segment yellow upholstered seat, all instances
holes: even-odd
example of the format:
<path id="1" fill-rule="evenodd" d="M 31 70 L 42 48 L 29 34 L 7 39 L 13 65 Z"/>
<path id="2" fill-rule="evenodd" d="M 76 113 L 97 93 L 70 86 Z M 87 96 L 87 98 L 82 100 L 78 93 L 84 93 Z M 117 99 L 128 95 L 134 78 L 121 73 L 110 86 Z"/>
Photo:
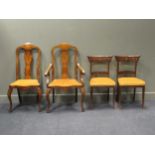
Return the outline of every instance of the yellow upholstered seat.
<path id="1" fill-rule="evenodd" d="M 9 85 L 12 87 L 32 87 L 30 86 L 34 87 L 32 86 L 36 87 L 40 86 L 39 82 L 37 81 L 39 80 L 33 79 L 19 79 L 21 80 L 17 80 Z"/>
<path id="2" fill-rule="evenodd" d="M 49 83 L 48 87 L 79 87 L 83 85 L 78 81 L 75 79 L 55 79 L 50 83 Z"/>
<path id="3" fill-rule="evenodd" d="M 120 77 L 122 78 L 118 78 L 118 82 L 120 86 L 145 86 L 145 81 L 141 79 L 134 77 Z"/>
<path id="4" fill-rule="evenodd" d="M 90 86 L 102 86 L 100 87 L 105 86 L 115 86 L 115 81 L 113 79 L 106 77 L 94 77 L 96 78 L 91 78 L 90 82 Z"/>

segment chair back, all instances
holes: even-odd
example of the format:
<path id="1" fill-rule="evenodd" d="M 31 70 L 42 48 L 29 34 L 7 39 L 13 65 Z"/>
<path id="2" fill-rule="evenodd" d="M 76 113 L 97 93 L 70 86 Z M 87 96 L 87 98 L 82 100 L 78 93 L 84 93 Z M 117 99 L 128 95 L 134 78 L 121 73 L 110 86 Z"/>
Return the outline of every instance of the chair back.
<path id="1" fill-rule="evenodd" d="M 17 46 L 16 53 L 16 79 L 19 79 L 20 77 L 20 54 L 23 53 L 24 53 L 25 71 L 24 69 L 25 80 L 26 79 L 31 79 L 32 77 L 33 65 L 34 67 L 33 59 L 34 61 L 33 57 L 33 53 L 37 53 L 36 67 L 35 71 L 36 69 L 36 77 L 39 81 L 40 79 L 40 66 L 41 52 L 39 47 L 30 43 L 26 43 L 22 45 L 18 47 Z"/>
<path id="2" fill-rule="evenodd" d="M 88 56 L 88 59 L 90 63 L 90 73 L 91 77 L 98 76 L 108 76 L 109 78 L 110 74 L 110 63 L 112 59 L 112 56 Z M 104 71 L 94 71 L 93 68 L 94 63 L 95 64 L 103 64 L 103 66 L 106 66 Z"/>
<path id="3" fill-rule="evenodd" d="M 62 43 L 52 48 L 52 59 L 53 69 L 53 73 L 54 77 L 56 73 L 55 72 L 56 68 L 55 63 L 56 65 L 56 58 L 57 60 L 56 52 L 60 51 L 60 55 L 57 55 L 61 57 L 61 59 L 59 63 L 60 63 L 61 67 L 61 78 L 64 79 L 70 78 L 69 71 L 70 71 L 70 67 L 73 67 L 74 65 L 74 75 L 76 79 L 77 77 L 77 67 L 76 65 L 78 61 L 78 51 L 76 47 L 67 43 Z M 72 52 L 74 60 L 73 59 L 73 64 L 70 64 L 69 62 L 70 56 L 70 52 Z"/>
<path id="4" fill-rule="evenodd" d="M 115 56 L 115 58 L 117 62 L 117 78 L 121 76 L 131 76 L 136 77 L 137 69 L 137 64 L 140 58 L 140 56 L 136 55 L 135 56 L 133 55 L 129 56 Z M 132 70 L 126 69 L 122 69 L 120 68 L 124 66 L 125 65 L 131 65 L 129 66 L 133 65 L 133 69 Z"/>

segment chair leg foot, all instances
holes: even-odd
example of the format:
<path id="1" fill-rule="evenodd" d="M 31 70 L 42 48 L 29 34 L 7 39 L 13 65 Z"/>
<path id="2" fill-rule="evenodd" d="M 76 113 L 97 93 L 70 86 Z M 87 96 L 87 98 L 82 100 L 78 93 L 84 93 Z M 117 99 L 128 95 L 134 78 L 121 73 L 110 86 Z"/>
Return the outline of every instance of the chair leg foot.
<path id="1" fill-rule="evenodd" d="M 51 91 L 50 87 L 49 89 L 48 87 L 46 93 L 47 106 L 46 112 L 49 113 L 50 111 L 50 100 L 49 95 Z"/>
<path id="2" fill-rule="evenodd" d="M 12 100 L 11 96 L 13 89 L 12 87 L 9 87 L 8 92 L 8 98 L 10 103 L 9 110 L 7 111 L 12 112 Z"/>

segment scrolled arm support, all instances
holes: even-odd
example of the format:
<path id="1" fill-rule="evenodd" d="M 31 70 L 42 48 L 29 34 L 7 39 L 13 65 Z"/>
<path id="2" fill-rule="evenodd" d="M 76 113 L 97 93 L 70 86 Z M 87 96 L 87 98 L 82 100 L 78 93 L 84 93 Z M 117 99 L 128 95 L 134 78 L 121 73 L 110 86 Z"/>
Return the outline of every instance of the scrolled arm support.
<path id="1" fill-rule="evenodd" d="M 49 65 L 44 74 L 44 75 L 46 78 L 46 84 L 48 85 L 50 81 L 50 72 L 52 69 L 52 79 L 53 77 L 53 64 L 49 64 Z"/>
<path id="2" fill-rule="evenodd" d="M 79 63 L 77 63 L 76 68 L 77 66 L 77 71 L 79 71 L 80 75 L 80 81 L 84 86 L 84 81 L 83 76 L 85 75 L 85 71 Z"/>

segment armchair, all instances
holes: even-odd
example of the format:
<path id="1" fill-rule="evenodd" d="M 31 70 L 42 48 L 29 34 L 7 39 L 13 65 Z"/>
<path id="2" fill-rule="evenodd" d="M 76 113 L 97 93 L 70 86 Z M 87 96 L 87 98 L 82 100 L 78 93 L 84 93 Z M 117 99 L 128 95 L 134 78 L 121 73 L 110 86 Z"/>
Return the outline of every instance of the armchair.
<path id="1" fill-rule="evenodd" d="M 76 47 L 71 45 L 67 43 L 62 43 L 52 48 L 52 63 L 50 64 L 45 72 L 46 82 L 47 87 L 46 94 L 46 98 L 48 103 L 47 108 L 47 112 L 50 112 L 50 100 L 49 95 L 51 92 L 52 90 L 53 96 L 53 102 L 55 102 L 55 89 L 64 89 L 75 88 L 75 100 L 77 103 L 77 95 L 78 89 L 80 89 L 81 95 L 81 100 L 80 105 L 82 113 L 84 110 L 83 102 L 85 94 L 85 88 L 84 83 L 83 76 L 85 73 L 84 69 L 82 68 L 78 62 L 78 51 Z M 57 78 L 55 78 L 56 69 L 55 64 L 56 58 L 55 53 L 57 52 L 56 49 L 59 49 L 61 53 L 60 55 L 61 57 L 61 77 Z M 74 55 L 74 64 L 71 65 L 74 65 L 74 78 L 70 78 L 69 73 L 69 66 L 68 68 L 69 62 L 69 52 L 71 49 Z M 79 73 L 79 77 L 78 75 Z"/>

